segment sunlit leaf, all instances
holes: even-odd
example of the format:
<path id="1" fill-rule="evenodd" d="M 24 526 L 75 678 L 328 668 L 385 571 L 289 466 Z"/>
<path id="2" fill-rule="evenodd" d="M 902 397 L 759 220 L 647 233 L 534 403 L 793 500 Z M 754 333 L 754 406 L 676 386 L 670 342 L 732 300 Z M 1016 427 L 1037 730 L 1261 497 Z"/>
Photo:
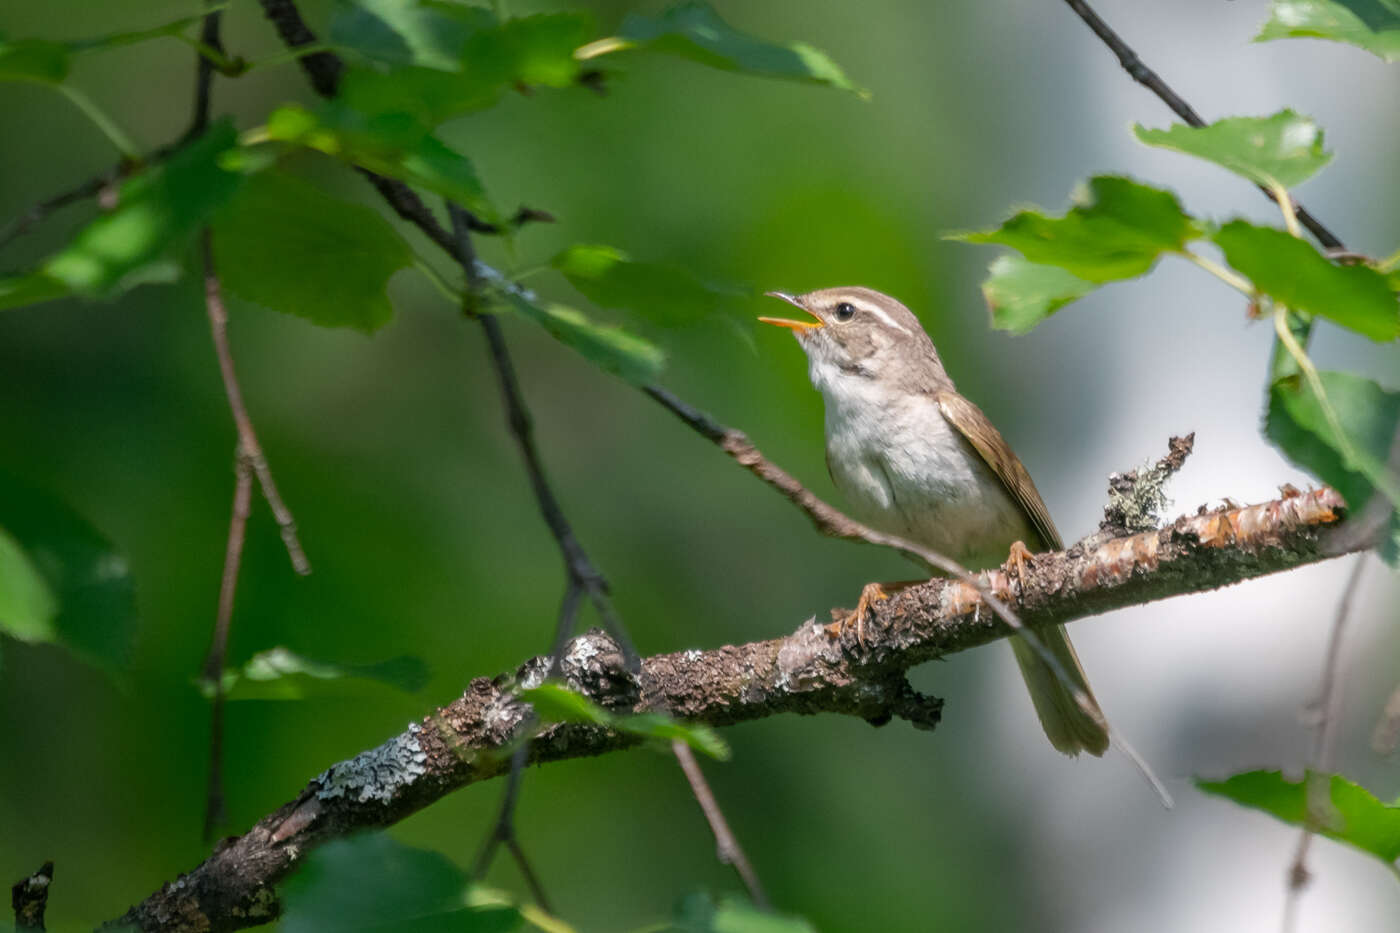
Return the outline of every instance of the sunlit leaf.
<path id="1" fill-rule="evenodd" d="M 57 644 L 88 662 L 115 673 L 125 670 L 134 646 L 137 624 L 133 582 L 126 562 L 100 533 L 61 501 L 8 475 L 0 472 L 0 632 L 25 641 Z"/>
<path id="2" fill-rule="evenodd" d="M 1264 25 L 1255 41 L 1285 38 L 1321 38 L 1355 45 L 1389 62 L 1400 61 L 1400 9 L 1387 0 L 1274 0 L 1270 18 Z"/>
<path id="3" fill-rule="evenodd" d="M 815 927 L 803 918 L 760 910 L 750 904 L 732 897 L 725 898 L 717 903 L 709 893 L 699 892 L 687 896 L 678 903 L 674 912 L 672 924 L 666 928 L 666 933 L 816 933 Z"/>
<path id="4" fill-rule="evenodd" d="M 281 646 L 254 655 L 241 668 L 225 670 L 223 680 L 224 695 L 230 700 L 298 700 L 319 697 L 365 695 L 382 685 L 407 692 L 417 692 L 426 684 L 429 676 L 427 665 L 417 657 L 403 656 L 369 664 L 344 664 L 313 660 Z M 201 691 L 212 697 L 212 685 L 201 682 Z"/>
<path id="5" fill-rule="evenodd" d="M 630 382 L 640 384 L 651 380 L 661 371 L 665 355 L 655 345 L 620 328 L 594 323 L 581 312 L 560 304 L 537 302 L 515 293 L 508 293 L 505 297 L 508 306 L 525 317 L 536 322 L 557 339 L 600 367 Z"/>
<path id="6" fill-rule="evenodd" d="M 1222 119 L 1200 129 L 1179 123 L 1161 130 L 1135 126 L 1134 133 L 1145 144 L 1170 149 L 1210 161 L 1257 183 L 1266 185 L 1276 182 L 1287 188 L 1300 184 L 1328 163 L 1333 154 L 1323 149 L 1323 132 L 1312 119 L 1287 109 L 1268 117 L 1238 117 Z"/>
<path id="7" fill-rule="evenodd" d="M 370 332 L 388 322 L 393 312 L 385 289 L 392 274 L 414 262 L 411 248 L 383 217 L 371 209 L 335 198 L 304 182 L 273 171 L 253 178 L 214 225 L 216 259 L 222 279 L 229 292 L 277 311 L 299 315 L 323 326 L 347 326 Z"/>
<path id="8" fill-rule="evenodd" d="M 6 40 L 0 37 L 0 81 L 13 81 L 52 84 L 58 84 L 66 79 L 69 69 L 69 49 L 61 43 L 36 39 Z"/>
<path id="9" fill-rule="evenodd" d="M 659 14 L 631 13 L 624 21 L 615 39 L 600 40 L 581 51 L 585 56 L 632 48 L 640 48 L 681 56 L 715 68 L 760 76 L 783 78 L 826 85 L 864 95 L 864 91 L 850 81 L 841 68 L 825 53 L 803 42 L 765 40 L 734 29 L 707 3 L 696 0 L 676 5 Z"/>
<path id="10" fill-rule="evenodd" d="M 0 526 L 0 633 L 27 642 L 52 642 L 57 638 L 54 623 L 58 608 L 57 599 L 48 583 L 16 539 Z"/>
<path id="11" fill-rule="evenodd" d="M 997 228 L 986 231 L 950 234 L 948 238 L 977 243 L 995 243 L 1018 249 L 1030 262 L 1058 266 L 1091 283 L 1136 277 L 1148 271 L 1162 253 L 1183 252 L 1186 242 L 1201 235 L 1199 224 L 1184 212 L 1174 194 L 1118 176 L 1097 176 L 1089 180 L 1087 191 L 1077 192 L 1076 205 L 1064 217 L 1054 218 L 1035 210 L 1023 210 Z"/>
<path id="12" fill-rule="evenodd" d="M 982 292 L 990 310 L 994 327 L 1019 334 L 1029 332 L 1042 320 L 1060 308 L 1082 297 L 1099 286 L 1095 283 L 1089 282 L 1060 267 L 1033 263 L 1020 256 L 1004 255 L 994 260 L 989 269 L 990 275 L 982 284 Z"/>
<path id="13" fill-rule="evenodd" d="M 234 195 L 243 178 L 220 167 L 219 157 L 235 143 L 232 124 L 221 120 L 199 139 L 171 155 L 169 159 L 132 177 L 121 186 L 117 208 L 90 221 L 65 247 L 42 264 L 39 270 L 24 277 L 0 281 L 0 309 L 55 298 L 71 293 L 89 297 L 108 297 L 143 283 L 172 281 L 181 271 L 171 256 L 217 208 Z"/>
<path id="14" fill-rule="evenodd" d="M 266 128 L 268 138 L 311 148 L 383 175 L 431 190 L 491 219 L 496 215 L 468 157 L 447 147 L 410 113 L 363 114 L 333 102 L 314 112 L 295 105 L 283 106 L 270 115 Z"/>
<path id="15" fill-rule="evenodd" d="M 687 269 L 675 264 L 638 262 L 616 248 L 597 245 L 575 245 L 556 255 L 551 262 L 581 293 L 600 306 L 626 310 L 662 324 L 673 325 L 699 320 L 715 314 L 744 312 L 753 291 L 735 286 L 723 286 L 704 282 Z"/>
<path id="16" fill-rule="evenodd" d="M 1321 824 L 1315 827 L 1319 834 L 1370 853 L 1392 867 L 1400 855 L 1400 805 L 1383 803 L 1364 788 L 1340 775 L 1309 775 L 1314 780 L 1326 782 L 1328 808 L 1326 813 L 1312 813 L 1313 818 L 1322 817 Z M 1278 771 L 1253 771 L 1234 775 L 1221 782 L 1197 780 L 1196 784 L 1201 790 L 1268 813 L 1289 824 L 1301 827 L 1308 823 L 1308 793 L 1306 780 L 1290 781 Z"/>
<path id="17" fill-rule="evenodd" d="M 1330 261 L 1312 245 L 1275 228 L 1256 226 L 1237 219 L 1226 224 L 1213 236 L 1230 265 L 1249 278 L 1256 288 L 1288 307 L 1325 317 L 1377 341 L 1389 341 L 1400 335 L 1400 306 L 1384 275 L 1366 265 L 1341 266 Z"/>
<path id="18" fill-rule="evenodd" d="M 309 853 L 291 878 L 282 887 L 282 915 L 277 929 L 286 933 L 455 933 L 507 933 L 521 929 L 525 916 L 506 897 L 471 886 L 466 874 L 441 853 L 406 846 L 380 832 L 331 841 Z"/>
<path id="19" fill-rule="evenodd" d="M 1276 381 L 1270 389 L 1265 428 L 1267 436 L 1293 462 L 1315 474 L 1342 495 L 1354 515 L 1379 489 L 1392 491 L 1392 499 L 1400 509 L 1400 482 L 1385 469 L 1389 448 L 1400 421 L 1400 392 L 1387 391 L 1375 382 L 1350 373 L 1324 372 L 1318 374 L 1328 401 L 1335 412 L 1344 436 L 1339 436 L 1305 378 L 1300 373 Z M 1383 555 L 1393 563 L 1400 548 L 1400 511 L 1391 517 L 1391 532 L 1381 550 Z"/>

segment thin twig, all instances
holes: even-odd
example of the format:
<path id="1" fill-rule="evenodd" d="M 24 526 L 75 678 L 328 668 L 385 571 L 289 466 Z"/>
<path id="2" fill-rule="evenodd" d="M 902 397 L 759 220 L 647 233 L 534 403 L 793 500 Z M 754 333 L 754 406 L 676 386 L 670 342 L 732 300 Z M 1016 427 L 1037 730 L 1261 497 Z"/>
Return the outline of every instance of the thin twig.
<path id="1" fill-rule="evenodd" d="M 672 750 L 686 777 L 715 838 L 718 860 L 733 867 L 746 887 L 753 903 L 764 911 L 771 907 L 755 871 L 730 828 L 689 745 L 680 739 L 672 741 Z"/>
<path id="2" fill-rule="evenodd" d="M 245 452 L 240 448 L 235 455 L 235 487 L 215 624 L 203 671 L 204 681 L 213 688 L 210 740 L 209 772 L 203 837 L 207 842 L 226 817 L 222 777 L 223 719 L 225 696 L 223 676 L 237 582 L 246 535 L 246 525 L 251 510 L 252 466 Z"/>
<path id="3" fill-rule="evenodd" d="M 974 588 L 998 617 L 1027 644 L 1050 669 L 1084 712 L 1097 721 L 1102 717 L 1093 701 L 1059 660 L 990 587 L 985 578 L 973 574 L 958 562 L 909 540 L 879 532 L 850 518 L 814 495 L 795 478 L 766 458 L 742 432 L 725 427 L 658 385 L 644 386 L 644 391 L 700 434 L 719 446 L 742 466 L 779 491 L 810 518 L 819 531 L 828 536 L 867 543 L 896 550 L 906 556 L 938 569 Z M 1140 755 L 1109 723 L 1103 722 L 1111 742 L 1122 751 L 1158 795 L 1165 808 L 1174 806 L 1171 796 Z"/>
<path id="4" fill-rule="evenodd" d="M 183 138 L 186 142 L 202 135 L 208 126 L 211 105 L 212 81 L 215 68 L 215 62 L 206 54 L 198 54 L 196 58 L 197 66 L 193 112 L 190 125 Z M 220 34 L 222 10 L 215 10 L 206 14 L 202 24 L 200 44 L 222 56 L 224 49 Z"/>
<path id="5" fill-rule="evenodd" d="M 548 912 L 553 913 L 541 884 L 519 844 L 514 824 L 514 816 L 524 769 L 529 757 L 530 744 L 528 739 L 519 744 L 511 756 L 510 769 L 497 818 L 474 863 L 473 876 L 477 881 L 484 878 L 500 845 L 504 844 L 511 853 L 538 904 Z M 575 627 L 583 589 L 576 580 L 569 578 L 560 608 L 547 676 L 554 676 L 559 672 L 563 651 Z M 530 725 L 524 727 L 529 731 Z"/>
<path id="6" fill-rule="evenodd" d="M 1117 57 L 1124 70 L 1137 82 L 1151 91 L 1190 126 L 1199 128 L 1206 125 L 1206 121 L 1154 71 L 1146 65 L 1134 50 L 1083 0 L 1065 0 L 1071 8 Z M 1295 201 L 1297 217 L 1327 249 L 1345 249 L 1342 243 L 1331 231 Z M 1277 195 L 1266 186 L 1258 185 L 1259 189 L 1272 200 L 1277 201 Z"/>
<path id="7" fill-rule="evenodd" d="M 226 394 L 242 451 L 246 455 L 266 501 L 280 530 L 294 570 L 301 575 L 310 574 L 311 567 L 298 538 L 294 518 L 278 493 L 268 462 L 259 442 L 241 393 L 227 336 L 227 313 L 222 297 L 220 283 L 216 273 L 210 232 L 206 228 L 202 237 L 202 250 L 204 262 L 206 303 L 213 341 Z"/>
<path id="8" fill-rule="evenodd" d="M 1334 767 L 1335 737 L 1341 715 L 1342 681 L 1340 674 L 1341 644 L 1354 597 L 1359 588 L 1366 562 L 1366 554 L 1357 557 L 1338 604 L 1327 646 L 1316 709 L 1316 727 L 1309 766 L 1304 778 L 1306 802 L 1305 823 L 1287 875 L 1283 930 L 1288 933 L 1295 927 L 1301 895 L 1311 877 L 1307 864 L 1307 856 L 1317 828 L 1326 822 L 1330 801 L 1331 773 Z"/>
<path id="9" fill-rule="evenodd" d="M 533 436 L 533 426 L 499 322 L 493 314 L 481 314 L 477 316 L 486 336 L 491 359 L 500 388 L 509 426 L 523 457 L 532 489 L 542 517 L 554 537 L 565 563 L 566 574 L 581 586 L 598 612 L 605 627 L 622 648 L 633 670 L 641 660 L 611 604 L 607 582 L 579 542 L 547 480 L 541 458 Z M 464 210 L 454 204 L 448 206 L 457 243 L 456 255 L 468 279 L 468 292 L 473 293 L 478 279 L 478 264 L 470 242 L 469 223 Z"/>

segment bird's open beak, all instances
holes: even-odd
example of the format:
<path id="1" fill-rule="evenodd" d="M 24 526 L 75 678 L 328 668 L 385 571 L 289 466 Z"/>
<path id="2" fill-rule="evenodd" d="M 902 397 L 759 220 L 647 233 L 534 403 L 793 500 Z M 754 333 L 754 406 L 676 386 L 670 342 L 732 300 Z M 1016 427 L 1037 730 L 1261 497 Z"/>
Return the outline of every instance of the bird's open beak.
<path id="1" fill-rule="evenodd" d="M 822 327 L 822 323 L 819 319 L 811 322 L 800 321 L 773 317 L 762 316 L 757 319 L 764 323 L 791 329 L 799 334 L 805 331 Z M 785 292 L 775 291 L 765 292 L 766 296 L 778 298 L 787 302 L 809 314 L 811 314 L 800 302 L 797 297 Z"/>

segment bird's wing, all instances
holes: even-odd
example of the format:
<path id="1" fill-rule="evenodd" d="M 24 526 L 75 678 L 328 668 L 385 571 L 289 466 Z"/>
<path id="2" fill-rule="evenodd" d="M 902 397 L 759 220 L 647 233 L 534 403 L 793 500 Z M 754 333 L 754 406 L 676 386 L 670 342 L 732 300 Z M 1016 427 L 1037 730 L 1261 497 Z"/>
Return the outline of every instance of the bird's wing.
<path id="1" fill-rule="evenodd" d="M 1060 550 L 1063 545 L 1043 500 L 1024 466 L 1012 452 L 996 428 L 977 406 L 962 396 L 950 391 L 940 391 L 935 396 L 945 419 L 959 431 L 991 468 L 1011 496 L 1023 509 L 1041 538 L 1044 546 L 1052 550 Z"/>

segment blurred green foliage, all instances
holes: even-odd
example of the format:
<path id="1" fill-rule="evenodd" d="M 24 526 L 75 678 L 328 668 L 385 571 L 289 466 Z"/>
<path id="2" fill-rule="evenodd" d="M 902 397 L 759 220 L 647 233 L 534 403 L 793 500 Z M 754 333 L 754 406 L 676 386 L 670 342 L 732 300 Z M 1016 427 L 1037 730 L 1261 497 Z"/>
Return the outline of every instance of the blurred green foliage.
<path id="1" fill-rule="evenodd" d="M 645 653 L 770 636 L 890 573 L 889 557 L 812 538 L 800 517 L 602 368 L 635 382 L 663 376 L 686 397 L 744 429 L 823 494 L 818 405 L 789 342 L 739 326 L 759 290 L 862 282 L 902 296 L 934 334 L 969 346 L 957 368 L 1010 435 L 1023 388 L 979 375 L 970 281 L 934 231 L 973 219 L 974 183 L 994 173 L 941 136 L 939 115 L 979 106 L 950 91 L 928 100 L 928 75 L 970 53 L 953 38 L 974 13 L 906 5 L 876 40 L 863 37 L 866 15 L 842 5 L 640 11 L 599 0 L 584 14 L 546 3 L 510 4 L 510 12 L 371 0 L 303 6 L 310 22 L 351 58 L 341 99 L 318 102 L 251 3 L 228 9 L 224 37 L 242 76 L 217 82 L 217 111 L 232 116 L 168 158 L 127 166 L 116 211 L 71 208 L 0 251 L 0 308 L 47 301 L 0 317 L 1 463 L 84 515 L 25 525 L 19 505 L 0 510 L 0 581 L 23 581 L 0 606 L 8 633 L 85 648 L 62 624 L 69 607 L 100 597 L 98 662 L 122 671 L 115 682 L 51 648 L 6 640 L 1 671 L 0 870 L 20 878 L 42 850 L 72 882 L 51 902 L 52 929 L 92 926 L 199 859 L 209 713 L 195 683 L 218 593 L 234 440 L 205 326 L 193 233 L 217 216 L 215 250 L 234 300 L 230 326 L 248 403 L 317 571 L 306 581 L 291 574 L 271 519 L 256 509 L 238 592 L 230 666 L 243 675 L 227 712 L 226 782 L 235 830 L 284 801 L 317 771 L 393 733 L 475 675 L 496 673 L 547 647 L 560 577 L 559 556 L 536 515 L 477 335 L 457 314 L 455 273 L 416 232 L 391 230 L 386 210 L 343 162 L 385 173 L 499 219 L 498 204 L 539 203 L 562 221 L 476 242 L 486 261 L 525 277 L 533 292 L 498 295 L 552 477 L 587 547 L 610 577 L 627 625 Z M 905 730 L 823 719 L 755 723 L 725 732 L 735 761 L 710 771 L 719 795 L 777 902 L 828 929 L 1022 929 L 1046 913 L 1041 898 L 1007 896 L 1008 879 L 1036 875 L 1017 810 L 993 795 L 979 728 L 990 716 L 928 743 Z M 735 888 L 672 762 L 644 752 L 555 765 L 527 776 L 519 828 L 563 915 L 584 931 L 675 921 L 677 929 L 803 928 L 686 891 Z M 0 78 L 85 89 L 104 103 L 98 134 L 44 88 L 0 99 L 0 124 L 29 130 L 0 156 L 0 218 L 114 165 L 107 111 L 150 151 L 184 132 L 194 64 L 166 27 L 130 33 L 159 14 L 189 26 L 189 5 L 118 2 L 5 10 L 0 48 Z M 1001 324 L 1021 331 L 1103 280 L 1139 274 L 1201 232 L 1171 194 L 1108 175 L 1092 180 L 1096 200 L 1059 221 L 1023 213 L 1021 229 L 988 236 L 1051 268 L 1000 260 L 992 280 L 1020 309 Z M 405 857 L 456 898 L 464 863 L 489 824 L 496 794 L 487 786 L 456 795 L 393 830 L 434 855 L 386 839 L 319 852 L 313 866 L 363 871 Z M 58 528 L 86 548 L 57 567 L 101 566 L 101 586 L 74 597 L 39 539 Z M 1039 117 L 1024 101 L 976 144 L 999 153 Z M 359 692 L 347 676 L 417 687 L 425 675 L 405 654 L 431 662 L 423 693 Z M 287 927 L 326 928 L 325 920 L 293 897 Z M 1295 417 L 1296 426 L 1336 450 L 1327 419 Z M 939 684 L 955 690 L 971 667 L 950 662 Z M 889 54 L 901 31 L 920 36 L 917 53 Z M 676 736 L 672 723 L 632 723 L 653 739 Z M 938 224 L 909 205 L 937 201 Z M 141 627 L 132 653 L 132 581 Z M 521 890 L 507 866 L 491 881 Z M 764 84 L 726 70 L 794 80 Z M 1043 247 L 1066 236 L 1072 256 Z M 25 491 L 24 509 L 49 500 Z"/>

